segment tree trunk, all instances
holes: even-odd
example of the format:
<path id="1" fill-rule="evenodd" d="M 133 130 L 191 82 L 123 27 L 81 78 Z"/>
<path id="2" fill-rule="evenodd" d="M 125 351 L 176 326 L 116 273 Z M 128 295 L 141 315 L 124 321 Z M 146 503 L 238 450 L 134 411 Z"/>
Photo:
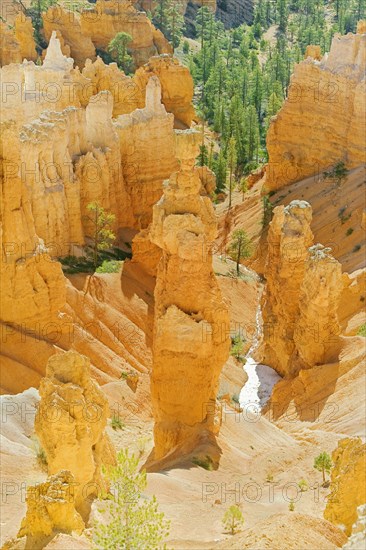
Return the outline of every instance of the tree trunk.
<path id="1" fill-rule="evenodd" d="M 240 263 L 241 251 L 241 243 L 239 243 L 237 259 L 237 264 L 236 269 L 237 267 L 237 274 L 239 277 L 240 272 L 240 268 L 239 267 Z"/>

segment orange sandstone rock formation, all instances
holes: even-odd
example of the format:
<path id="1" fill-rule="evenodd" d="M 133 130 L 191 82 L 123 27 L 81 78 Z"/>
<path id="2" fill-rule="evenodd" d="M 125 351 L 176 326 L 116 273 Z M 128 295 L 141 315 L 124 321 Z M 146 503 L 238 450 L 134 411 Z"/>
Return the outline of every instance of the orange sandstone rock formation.
<path id="1" fill-rule="evenodd" d="M 306 59 L 309 57 L 311 57 L 316 60 L 320 61 L 322 57 L 320 45 L 308 45 L 305 52 L 304 59 Z"/>
<path id="2" fill-rule="evenodd" d="M 79 14 L 75 11 L 71 11 L 63 9 L 58 5 L 49 7 L 46 13 L 42 13 L 43 26 L 45 38 L 49 42 L 53 31 L 57 31 L 61 35 L 65 45 L 70 51 L 70 55 L 74 60 L 76 65 L 83 68 L 86 59 L 94 60 L 96 55 L 95 47 L 90 37 L 83 34 L 81 27 Z"/>
<path id="3" fill-rule="evenodd" d="M 29 329 L 39 322 L 50 323 L 57 320 L 59 309 L 65 304 L 66 294 L 64 280 L 60 264 L 52 261 L 42 239 L 37 235 L 31 205 L 29 189 L 21 175 L 22 168 L 19 142 L 14 123 L 2 123 L 0 155 L 3 166 L 2 177 L 2 194 L 1 213 L 2 225 L 1 234 L 2 254 L 0 260 L 1 296 L 1 320 L 9 326 L 27 323 Z"/>
<path id="4" fill-rule="evenodd" d="M 144 109 L 139 109 L 130 114 L 120 116 L 114 121 L 114 126 L 119 138 L 121 157 L 122 169 L 126 190 L 130 198 L 133 217 L 130 227 L 141 229 L 147 228 L 152 218 L 152 207 L 161 198 L 163 181 L 177 168 L 173 128 L 174 118 L 172 114 L 168 114 L 161 102 L 161 87 L 157 77 L 151 77 L 146 89 L 146 105 Z"/>
<path id="5" fill-rule="evenodd" d="M 153 219 L 150 230 L 150 238 L 162 251 L 162 257 L 158 267 L 155 295 L 155 317 L 151 387 L 155 422 L 154 435 L 156 460 L 163 457 L 181 443 L 193 444 L 194 436 L 204 430 L 216 432 L 218 428 L 214 423 L 215 403 L 219 373 L 228 356 L 229 342 L 227 332 L 229 324 L 228 312 L 222 300 L 221 292 L 214 276 L 210 248 L 216 236 L 216 222 L 210 197 L 201 194 L 201 180 L 194 166 L 199 147 L 200 135 L 192 131 L 183 132 L 177 131 L 177 157 L 180 163 L 180 170 L 174 173 L 165 185 L 163 198 L 154 206 Z"/>
<path id="6" fill-rule="evenodd" d="M 262 347 L 263 361 L 275 369 L 282 375 L 293 375 L 302 369 L 337 360 L 341 345 L 339 337 L 341 330 L 338 318 L 338 311 L 344 283 L 341 264 L 330 255 L 330 249 L 319 244 L 309 247 L 312 243 L 313 237 L 310 226 L 312 212 L 309 204 L 304 201 L 293 201 L 286 207 L 276 207 L 268 235 L 268 253 L 265 270 L 267 284 L 262 299 L 264 330 L 264 339 Z"/>
<path id="7" fill-rule="evenodd" d="M 118 115 L 131 113 L 135 109 L 144 107 L 146 89 L 142 92 L 134 79 L 125 75 L 118 67 L 116 63 L 106 65 L 99 56 L 94 63 L 90 60 L 86 60 L 85 66 L 82 72 L 83 77 L 87 78 L 91 83 L 92 95 L 95 95 L 104 90 L 110 91 L 113 97 L 113 117 L 117 117 Z"/>
<path id="8" fill-rule="evenodd" d="M 109 416 L 108 401 L 98 386 L 90 377 L 90 362 L 88 358 L 70 350 L 62 355 L 56 354 L 49 359 L 46 370 L 46 376 L 42 379 L 39 390 L 41 399 L 35 420 L 35 429 L 46 455 L 49 475 L 54 475 L 64 469 L 70 470 L 75 479 L 75 507 L 84 519 L 88 516 L 91 501 L 105 486 L 101 471 L 102 463 L 114 463 L 114 450 L 104 430 Z"/>
<path id="9" fill-rule="evenodd" d="M 33 486 L 28 487 L 26 499 L 27 505 L 27 510 L 26 515 L 22 522 L 18 535 L 19 538 L 23 537 L 27 537 L 27 544 L 34 548 L 43 547 L 49 538 L 59 532 L 81 534 L 85 527 L 84 522 L 80 514 L 76 511 L 73 496 L 75 482 L 74 477 L 70 471 L 62 470 L 56 474 L 51 476 L 43 483 Z M 13 548 L 18 548 L 14 544 Z"/>
<path id="10" fill-rule="evenodd" d="M 360 25 L 360 34 L 334 35 L 329 54 L 324 55 L 321 61 L 310 57 L 295 66 L 287 100 L 271 124 L 267 136 L 269 163 L 265 185 L 268 190 L 278 189 L 290 183 L 320 172 L 342 160 L 350 169 L 364 164 L 365 122 L 365 100 L 366 34 Z"/>
<path id="11" fill-rule="evenodd" d="M 118 32 L 125 32 L 131 35 L 132 41 L 128 47 L 132 55 L 135 66 L 138 67 L 147 62 L 150 57 L 159 53 L 172 53 L 172 49 L 169 43 L 160 32 L 154 26 L 144 12 L 138 12 L 133 6 L 129 0 L 97 0 L 97 2 L 89 8 L 82 11 L 80 16 L 81 31 L 84 37 L 89 37 L 96 48 L 106 50 L 109 43 Z"/>
<path id="12" fill-rule="evenodd" d="M 343 546 L 343 550 L 357 550 L 366 546 L 366 504 L 365 504 L 358 507 L 357 510 L 358 517 L 352 528 L 352 532 L 350 537 L 347 543 Z"/>
<path id="13" fill-rule="evenodd" d="M 333 452 L 332 457 L 334 464 L 331 474 L 331 493 L 328 498 L 327 505 L 324 512 L 324 517 L 334 524 L 341 526 L 344 530 L 348 537 L 351 534 L 352 526 L 357 520 L 357 508 L 366 502 L 366 480 L 365 476 L 366 466 L 366 444 L 362 442 L 361 438 L 347 438 L 339 441 L 338 446 Z"/>
<path id="14" fill-rule="evenodd" d="M 155 75 L 159 78 L 162 89 L 162 102 L 168 112 L 173 113 L 177 124 L 182 124 L 186 127 L 190 127 L 195 115 L 194 108 L 192 104 L 194 89 L 193 80 L 187 67 L 182 66 L 177 59 L 169 56 L 162 56 L 158 57 L 152 57 L 144 66 L 139 68 L 134 76 L 134 80 L 145 96 L 144 91 L 151 76 Z"/>
<path id="15" fill-rule="evenodd" d="M 299 314 L 299 295 L 305 272 L 305 263 L 313 237 L 310 227 L 312 212 L 311 206 L 306 201 L 293 201 L 288 207 L 276 207 L 268 235 L 268 252 L 265 269 L 267 283 L 262 299 L 262 304 L 264 331 L 263 355 L 262 359 L 263 363 L 269 365 L 282 375 L 287 374 L 291 368 L 291 362 L 295 347 L 293 337 L 296 324 Z"/>
<path id="16" fill-rule="evenodd" d="M 33 35 L 33 30 L 31 18 L 25 17 L 23 13 L 18 13 L 14 21 L 14 27 L 8 27 L 7 23 L 3 21 L 0 21 L 1 38 L 0 39 L 0 65 L 7 65 L 11 63 L 21 63 L 25 58 L 29 61 L 35 61 L 38 56 L 35 47 L 35 43 Z"/>
<path id="17" fill-rule="evenodd" d="M 309 248 L 309 255 L 306 261 L 304 277 L 301 285 L 299 297 L 299 316 L 295 326 L 293 337 L 294 343 L 297 349 L 299 359 L 305 368 L 313 367 L 317 364 L 329 363 L 337 360 L 339 348 L 339 336 L 341 329 L 338 319 L 338 311 L 343 285 L 341 264 L 330 255 L 330 249 L 318 244 Z"/>

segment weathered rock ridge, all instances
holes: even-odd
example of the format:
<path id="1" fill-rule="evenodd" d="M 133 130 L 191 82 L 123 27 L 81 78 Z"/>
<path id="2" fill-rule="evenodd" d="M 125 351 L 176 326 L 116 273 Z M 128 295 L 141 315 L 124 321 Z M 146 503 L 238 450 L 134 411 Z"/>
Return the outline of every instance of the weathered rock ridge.
<path id="1" fill-rule="evenodd" d="M 340 326 L 338 320 L 338 310 L 343 284 L 341 265 L 329 254 L 330 250 L 319 244 L 312 246 L 313 236 L 310 227 L 312 212 L 310 205 L 304 201 L 293 201 L 286 207 L 276 207 L 268 235 L 268 252 L 265 270 L 267 283 L 262 298 L 262 305 L 264 329 L 264 337 L 261 351 L 263 355 L 262 361 L 275 369 L 282 375 L 294 375 L 302 368 L 310 368 L 316 365 L 336 360 L 339 349 Z"/>
<path id="2" fill-rule="evenodd" d="M 315 174 L 320 174 L 326 169 L 342 160 L 349 169 L 364 164 L 364 146 L 366 134 L 365 100 L 366 36 L 365 31 L 360 27 L 360 33 L 355 35 L 350 33 L 344 36 L 338 34 L 334 36 L 329 54 L 324 55 L 321 61 L 317 60 L 317 53 L 313 51 L 311 56 L 295 66 L 289 89 L 288 97 L 280 111 L 271 124 L 267 136 L 267 145 L 269 156 L 269 163 L 265 184 L 266 189 L 273 190 Z"/>
<path id="3" fill-rule="evenodd" d="M 229 325 L 228 312 L 222 300 L 221 292 L 214 276 L 210 248 L 216 236 L 216 222 L 211 201 L 202 190 L 202 183 L 198 172 L 194 166 L 200 143 L 200 134 L 193 131 L 181 132 L 177 131 L 177 157 L 180 163 L 180 170 L 173 174 L 165 186 L 163 197 L 154 207 L 150 235 L 151 241 L 163 251 L 158 267 L 155 294 L 155 315 L 151 388 L 155 422 L 154 434 L 156 459 L 162 458 L 179 444 L 188 441 L 203 429 L 216 433 L 219 427 L 215 423 L 215 402 L 219 373 L 228 356 L 229 342 L 227 331 Z"/>

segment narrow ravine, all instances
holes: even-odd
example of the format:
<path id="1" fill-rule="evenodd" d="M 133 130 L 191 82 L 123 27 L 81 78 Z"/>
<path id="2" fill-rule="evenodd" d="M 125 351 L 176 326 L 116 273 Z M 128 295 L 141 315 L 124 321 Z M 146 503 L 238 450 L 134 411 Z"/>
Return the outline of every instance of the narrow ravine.
<path id="1" fill-rule="evenodd" d="M 256 332 L 251 347 L 248 352 L 246 358 L 246 362 L 243 367 L 248 376 L 248 380 L 243 387 L 240 393 L 239 400 L 241 408 L 256 413 L 260 412 L 270 398 L 274 385 L 282 378 L 275 370 L 268 366 L 256 362 L 253 356 L 259 345 L 262 337 L 262 315 L 260 305 L 258 305 L 256 316 Z"/>

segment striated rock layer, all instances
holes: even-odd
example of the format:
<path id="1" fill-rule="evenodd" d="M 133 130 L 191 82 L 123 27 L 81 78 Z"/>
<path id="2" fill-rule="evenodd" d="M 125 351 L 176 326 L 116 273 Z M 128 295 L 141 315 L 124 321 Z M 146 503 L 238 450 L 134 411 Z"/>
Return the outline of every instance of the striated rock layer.
<path id="1" fill-rule="evenodd" d="M 365 476 L 366 466 L 366 444 L 362 442 L 361 438 L 347 438 L 339 441 L 338 446 L 332 453 L 332 458 L 334 466 L 331 472 L 331 493 L 328 498 L 326 507 L 324 513 L 324 517 L 334 524 L 342 526 L 349 537 L 351 533 L 352 526 L 356 521 L 358 517 L 357 508 L 366 502 L 366 480 Z"/>
<path id="2" fill-rule="evenodd" d="M 306 50 L 311 56 L 296 65 L 291 80 L 288 97 L 280 111 L 271 124 L 267 136 L 267 145 L 269 156 L 269 164 L 265 185 L 268 190 L 278 189 L 290 183 L 321 172 L 342 160 L 348 168 L 353 168 L 364 163 L 364 156 L 366 108 L 364 99 L 366 90 L 365 70 L 366 66 L 366 32 L 359 26 L 360 33 L 355 35 L 350 33 L 345 36 L 335 35 L 332 41 L 330 52 L 323 57 L 321 61 L 316 60 L 317 52 Z"/>
<path id="3" fill-rule="evenodd" d="M 108 401 L 98 386 L 90 377 L 90 362 L 88 358 L 70 350 L 62 355 L 53 355 L 47 363 L 46 376 L 42 379 L 39 390 L 41 399 L 35 421 L 35 429 L 47 459 L 48 475 L 55 475 L 63 469 L 69 470 L 74 477 L 75 508 L 85 520 L 88 514 L 92 498 L 106 487 L 102 476 L 101 469 L 103 463 L 114 463 L 114 450 L 107 436 L 104 432 L 109 414 Z"/>
<path id="4" fill-rule="evenodd" d="M 180 163 L 180 170 L 174 173 L 165 185 L 163 198 L 154 206 L 153 219 L 150 230 L 150 240 L 162 250 L 162 257 L 158 266 L 155 294 L 155 315 L 151 388 L 155 422 L 154 434 L 156 459 L 163 457 L 181 443 L 188 441 L 202 430 L 216 432 L 218 428 L 215 424 L 215 401 L 220 371 L 228 356 L 229 345 L 228 332 L 229 323 L 228 312 L 222 300 L 221 292 L 214 276 L 210 248 L 216 236 L 216 221 L 211 201 L 202 190 L 201 178 L 194 166 L 200 143 L 200 135 L 192 131 L 183 132 L 177 131 L 177 157 Z"/>
<path id="5" fill-rule="evenodd" d="M 338 319 L 338 310 L 344 282 L 342 275 L 341 264 L 330 255 L 330 249 L 319 244 L 312 246 L 313 237 L 310 227 L 312 213 L 310 205 L 305 201 L 293 201 L 286 207 L 280 206 L 275 209 L 268 235 L 268 253 L 265 269 L 267 283 L 262 298 L 262 305 L 264 329 L 264 337 L 261 351 L 264 364 L 268 364 L 283 376 L 296 374 L 301 368 L 310 368 L 316 365 L 336 361 L 340 347 L 339 335 L 341 331 Z"/>

